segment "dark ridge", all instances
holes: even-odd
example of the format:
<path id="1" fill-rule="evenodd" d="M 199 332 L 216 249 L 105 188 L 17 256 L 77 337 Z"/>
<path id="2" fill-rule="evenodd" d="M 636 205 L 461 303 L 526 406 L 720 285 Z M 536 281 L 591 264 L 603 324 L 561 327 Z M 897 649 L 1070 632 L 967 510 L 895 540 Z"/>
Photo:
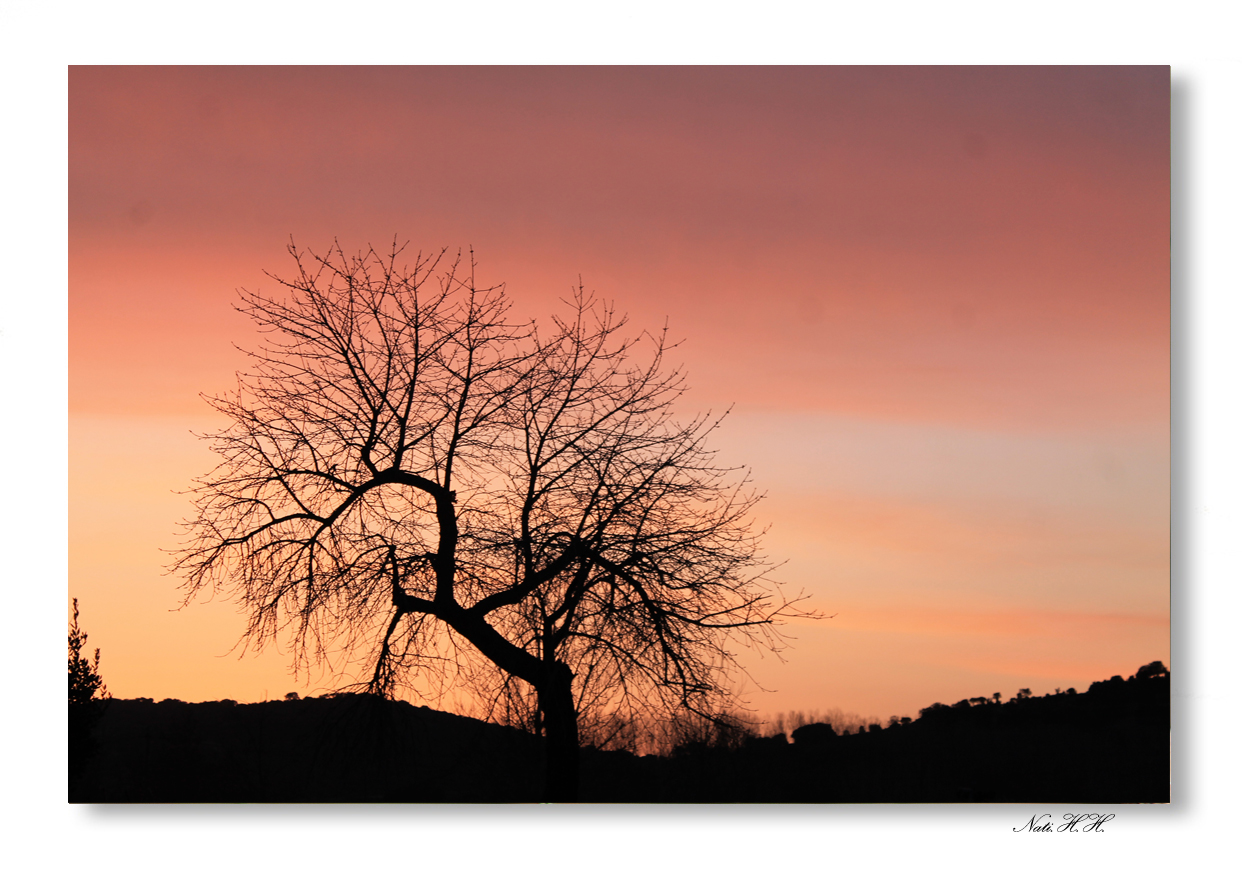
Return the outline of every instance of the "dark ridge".
<path id="1" fill-rule="evenodd" d="M 1170 801 L 1170 678 L 1162 663 L 1151 663 L 1126 681 L 1119 676 L 1092 684 L 1087 692 L 1067 691 L 1032 698 L 1027 690 L 1005 703 L 996 696 L 925 707 L 917 720 L 837 736 L 829 725 L 815 724 L 794 731 L 794 744 L 782 744 L 780 739 L 753 739 L 736 751 L 699 750 L 671 760 L 658 802 L 804 802 L 883 803 L 970 802 L 1157 803 Z"/>
<path id="2" fill-rule="evenodd" d="M 518 731 L 460 716 L 368 695 L 339 694 L 328 697 L 238 704 L 229 700 L 189 704 L 178 700 L 112 700 L 99 727 L 99 751 L 72 802 L 524 802 L 539 781 L 539 739 Z"/>
<path id="3" fill-rule="evenodd" d="M 773 738 L 734 733 L 713 744 L 696 742 L 679 745 L 670 756 L 639 756 L 623 751 L 582 750 L 581 799 L 586 802 L 744 803 L 953 802 L 1153 803 L 1170 801 L 1170 677 L 1162 663 L 1151 663 L 1129 678 L 1096 682 L 1084 693 L 1071 690 L 1034 698 L 1025 690 L 1005 703 L 997 695 L 926 707 L 915 720 L 840 736 L 825 724 L 812 724 Z M 97 728 L 98 751 L 71 795 L 70 802 L 534 802 L 543 798 L 542 740 L 522 731 L 373 696 L 348 694 L 241 705 L 228 701 L 190 704 L 174 700 L 112 700 Z"/>

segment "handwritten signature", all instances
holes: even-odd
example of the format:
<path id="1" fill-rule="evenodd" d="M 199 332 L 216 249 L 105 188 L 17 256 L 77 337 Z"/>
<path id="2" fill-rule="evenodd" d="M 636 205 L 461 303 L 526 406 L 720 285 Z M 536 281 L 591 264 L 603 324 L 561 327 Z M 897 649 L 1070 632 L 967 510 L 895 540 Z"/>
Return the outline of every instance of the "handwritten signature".
<path id="1" fill-rule="evenodd" d="M 1034 816 L 1024 825 L 1013 829 L 1014 833 L 1028 831 L 1034 833 L 1061 832 L 1079 833 L 1093 832 L 1102 833 L 1104 824 L 1115 818 L 1115 814 L 1084 813 L 1086 814 L 1064 814 L 1062 823 L 1054 826 L 1051 813 Z"/>

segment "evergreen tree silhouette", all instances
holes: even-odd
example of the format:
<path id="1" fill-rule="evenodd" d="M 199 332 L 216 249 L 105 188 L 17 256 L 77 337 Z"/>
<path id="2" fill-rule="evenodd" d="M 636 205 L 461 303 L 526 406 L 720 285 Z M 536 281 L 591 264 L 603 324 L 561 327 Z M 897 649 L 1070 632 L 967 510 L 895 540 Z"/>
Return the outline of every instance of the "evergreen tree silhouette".
<path id="1" fill-rule="evenodd" d="M 100 651 L 96 647 L 92 660 L 83 655 L 88 636 L 80 627 L 78 599 L 73 599 L 73 619 L 68 636 L 68 673 L 69 775 L 71 796 L 97 746 L 94 732 L 110 695 L 99 671 Z"/>

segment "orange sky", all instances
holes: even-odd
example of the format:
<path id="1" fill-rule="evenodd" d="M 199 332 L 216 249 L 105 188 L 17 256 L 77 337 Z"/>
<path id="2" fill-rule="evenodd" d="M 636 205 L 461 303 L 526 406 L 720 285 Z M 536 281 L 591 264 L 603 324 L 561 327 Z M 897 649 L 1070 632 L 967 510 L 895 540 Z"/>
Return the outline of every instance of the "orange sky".
<path id="1" fill-rule="evenodd" d="M 70 584 L 114 695 L 246 700 L 321 689 L 327 679 L 290 680 L 283 655 L 224 656 L 243 628 L 230 604 L 195 605 L 177 613 L 177 581 L 161 573 L 188 503 L 175 493 L 213 462 L 189 431 L 214 427 L 199 394 L 228 386 L 251 329 L 231 308 L 237 287 L 271 287 L 261 271 L 285 272 L 287 238 L 320 249 L 337 237 L 346 248 L 407 238 L 415 248 L 474 245 L 485 281 L 505 281 L 523 313 L 540 316 L 579 276 L 645 327 L 670 323 L 691 379 L 690 407 L 735 409 L 717 441 L 726 459 L 753 467 L 772 557 L 789 560 L 779 575 L 836 619 L 797 627 L 785 662 L 751 659 L 756 681 L 776 691 L 749 696 L 759 712 L 836 707 L 883 717 L 972 696 L 1077 686 L 1168 656 L 1169 234 L 1168 68 L 1152 68 L 450 68 L 72 68 L 69 79 Z"/>

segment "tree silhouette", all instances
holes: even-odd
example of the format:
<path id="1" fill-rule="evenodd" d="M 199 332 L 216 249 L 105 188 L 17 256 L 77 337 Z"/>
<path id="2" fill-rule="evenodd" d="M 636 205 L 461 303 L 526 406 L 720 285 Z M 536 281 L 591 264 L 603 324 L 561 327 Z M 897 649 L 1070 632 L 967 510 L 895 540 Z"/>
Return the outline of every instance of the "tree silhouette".
<path id="1" fill-rule="evenodd" d="M 1158 677 L 1165 677 L 1169 675 L 1169 671 L 1161 661 L 1154 661 L 1139 668 L 1135 676 L 1138 680 L 1145 680 Z"/>
<path id="2" fill-rule="evenodd" d="M 749 516 L 757 497 L 741 472 L 717 465 L 706 443 L 720 419 L 677 420 L 672 409 L 685 390 L 682 374 L 666 365 L 667 334 L 624 337 L 625 319 L 579 287 L 547 330 L 511 320 L 504 287 L 476 288 L 474 259 L 417 256 L 413 268 L 398 267 L 399 247 L 382 256 L 373 249 L 348 258 L 337 245 L 322 256 L 289 246 L 297 270 L 277 298 L 243 291 L 241 307 L 267 336 L 231 394 L 207 399 L 232 425 L 207 437 L 223 462 L 195 486 L 196 512 L 173 567 L 185 575 L 186 601 L 200 591 L 222 589 L 249 609 L 248 639 L 260 644 L 289 632 L 298 669 L 342 655 L 364 663 L 368 691 L 390 697 L 420 674 L 443 689 L 462 680 L 510 707 L 529 701 L 547 750 L 546 799 L 571 801 L 576 795 L 580 716 L 691 712 L 713 717 L 731 702 L 736 643 L 779 649 L 778 620 L 804 613 L 770 581 Z"/>
<path id="3" fill-rule="evenodd" d="M 82 655 L 89 637 L 80 629 L 78 599 L 73 600 L 73 618 L 68 635 L 68 714 L 69 774 L 71 786 L 78 780 L 95 749 L 94 731 L 109 695 L 99 670 L 100 662 L 100 650 L 95 648 L 93 661 Z"/>

